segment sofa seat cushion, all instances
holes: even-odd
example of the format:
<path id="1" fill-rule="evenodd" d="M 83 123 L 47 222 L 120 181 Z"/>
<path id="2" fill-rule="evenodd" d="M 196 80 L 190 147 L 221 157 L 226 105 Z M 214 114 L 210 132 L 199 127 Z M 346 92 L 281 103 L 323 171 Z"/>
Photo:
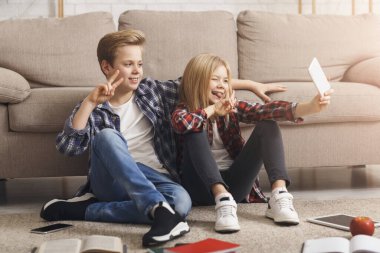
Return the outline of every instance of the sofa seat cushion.
<path id="1" fill-rule="evenodd" d="M 99 68 L 96 51 L 99 40 L 106 34 L 116 30 L 112 14 L 107 12 L 94 12 L 79 15 L 69 16 L 61 19 L 53 18 L 17 19 L 4 20 L 0 22 L 0 32 L 1 30 L 0 43 L 1 54 L 0 61 L 0 67 L 8 68 L 17 72 L 32 83 L 36 83 L 47 86 L 69 86 L 73 87 L 84 86 L 95 86 L 99 81 L 105 79 Z"/>
<path id="2" fill-rule="evenodd" d="M 29 96 L 30 92 L 30 86 L 26 79 L 19 74 L 11 70 L 0 67 L 0 103 L 18 103 L 22 101 Z"/>
<path id="3" fill-rule="evenodd" d="M 120 15 L 119 22 L 119 30 L 129 29 L 132 28 L 142 30 L 146 36 L 146 43 L 144 47 L 144 74 L 158 80 L 167 80 L 177 78 L 182 75 L 186 65 L 189 60 L 196 55 L 202 53 L 213 53 L 225 58 L 229 63 L 233 74 L 236 78 L 238 74 L 238 68 L 236 24 L 232 14 L 225 11 L 206 11 L 202 12 L 180 11 L 154 11 L 128 10 Z"/>
<path id="4" fill-rule="evenodd" d="M 380 89 L 377 87 L 369 84 L 341 82 L 331 82 L 331 85 L 335 92 L 332 96 L 330 105 L 323 111 L 321 113 L 305 116 L 303 124 L 350 122 L 359 122 L 380 121 L 380 93 Z M 287 86 L 287 91 L 271 94 L 270 96 L 272 100 L 282 100 L 296 102 L 306 102 L 311 100 L 317 93 L 316 88 L 312 82 L 285 82 L 281 83 L 271 83 L 274 84 L 279 84 Z M 237 98 L 255 102 L 262 102 L 250 92 L 246 91 L 237 91 Z M 295 125 L 294 123 L 288 122 L 282 122 L 279 124 Z"/>
<path id="5" fill-rule="evenodd" d="M 21 103 L 9 105 L 9 123 L 11 131 L 20 132 L 58 132 L 62 130 L 66 119 L 71 113 L 76 104 L 88 95 L 92 88 L 88 87 L 77 88 L 73 87 L 63 87 L 61 88 L 40 88 L 32 89 L 29 97 Z"/>
<path id="6" fill-rule="evenodd" d="M 313 57 L 317 57 L 330 80 L 341 81 L 344 73 L 350 66 L 365 59 L 380 56 L 380 15 L 372 15 L 368 14 L 353 16 L 323 15 L 300 15 L 278 14 L 249 11 L 242 11 L 237 18 L 239 59 L 239 77 L 243 79 L 249 79 L 264 83 L 289 81 L 311 81 L 307 69 Z"/>

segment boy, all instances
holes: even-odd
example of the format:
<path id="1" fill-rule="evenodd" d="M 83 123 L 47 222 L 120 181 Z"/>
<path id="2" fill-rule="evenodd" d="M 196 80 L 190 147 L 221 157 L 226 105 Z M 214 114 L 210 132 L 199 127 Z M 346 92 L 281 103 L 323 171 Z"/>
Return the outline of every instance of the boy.
<path id="1" fill-rule="evenodd" d="M 143 237 L 143 246 L 148 246 L 169 241 L 190 231 L 185 219 L 191 207 L 191 199 L 183 187 L 176 183 L 178 176 L 176 172 L 176 149 L 174 135 L 170 121 L 171 113 L 178 101 L 178 86 L 180 80 L 160 82 L 148 78 L 141 80 L 143 75 L 142 60 L 142 46 L 145 41 L 143 33 L 137 29 L 106 34 L 99 42 L 97 53 L 100 66 L 107 79 L 107 83 L 98 85 L 75 109 L 66 122 L 63 131 L 57 136 L 57 149 L 68 155 L 80 155 L 89 148 L 90 154 L 90 163 L 89 180 L 84 195 L 67 200 L 54 199 L 46 203 L 42 208 L 40 216 L 46 220 L 80 220 L 131 223 L 152 223 L 152 227 Z M 267 99 L 264 93 L 285 90 L 279 86 L 260 86 L 252 82 L 234 80 L 234 88 L 250 88 L 260 96 Z"/>
<path id="2" fill-rule="evenodd" d="M 147 246 L 165 242 L 190 231 L 185 219 L 191 207 L 190 197 L 182 187 L 175 182 L 176 174 L 171 168 L 175 168 L 170 153 L 175 154 L 174 140 L 170 136 L 170 122 L 158 117 L 160 113 L 170 115 L 170 110 L 175 103 L 176 86 L 174 82 L 157 83 L 149 79 L 139 85 L 143 75 L 142 62 L 142 46 L 145 42 L 144 33 L 134 30 L 109 33 L 100 40 L 97 51 L 100 67 L 109 82 L 98 85 L 74 110 L 71 116 L 67 119 L 64 129 L 57 137 L 57 149 L 66 155 L 78 155 L 89 149 L 90 155 L 89 187 L 90 193 L 68 200 L 53 200 L 45 204 L 41 211 L 41 217 L 47 220 L 82 220 L 112 222 L 139 223 L 152 223 L 152 227 L 143 237 L 142 245 Z"/>

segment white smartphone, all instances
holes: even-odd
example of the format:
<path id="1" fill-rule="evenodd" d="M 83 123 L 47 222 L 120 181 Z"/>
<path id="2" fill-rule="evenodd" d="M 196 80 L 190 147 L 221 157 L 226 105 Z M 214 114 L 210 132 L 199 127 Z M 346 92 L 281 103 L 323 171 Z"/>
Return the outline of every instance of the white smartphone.
<path id="1" fill-rule="evenodd" d="M 70 224 L 59 223 L 55 223 L 57 224 L 54 224 L 37 228 L 31 229 L 30 232 L 32 233 L 45 234 L 54 232 L 68 228 L 74 226 Z"/>
<path id="2" fill-rule="evenodd" d="M 356 217 L 354 216 L 343 214 L 332 214 L 334 215 L 329 215 L 311 218 L 305 219 L 309 222 L 321 225 L 335 228 L 347 231 L 350 231 L 350 226 L 351 220 Z M 378 221 L 374 221 L 374 223 L 375 227 L 379 227 L 380 223 Z"/>
<path id="3" fill-rule="evenodd" d="M 311 77 L 321 96 L 324 96 L 324 92 L 325 92 L 331 88 L 331 86 L 322 68 L 317 59 L 318 58 L 313 58 L 313 59 L 309 66 L 308 71 Z"/>

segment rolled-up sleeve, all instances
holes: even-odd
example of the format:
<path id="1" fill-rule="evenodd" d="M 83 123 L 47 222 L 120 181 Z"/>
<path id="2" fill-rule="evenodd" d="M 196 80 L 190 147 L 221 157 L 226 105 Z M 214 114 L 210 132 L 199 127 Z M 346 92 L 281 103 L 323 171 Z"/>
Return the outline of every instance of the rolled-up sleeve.
<path id="1" fill-rule="evenodd" d="M 63 131 L 58 134 L 56 140 L 56 146 L 57 150 L 66 155 L 70 156 L 74 156 L 79 155 L 86 151 L 88 147 L 90 142 L 91 130 L 89 121 L 84 129 L 79 130 L 72 128 L 72 122 L 75 114 L 79 108 L 80 104 L 75 107 L 75 108 L 70 116 L 65 122 Z"/>
<path id="2" fill-rule="evenodd" d="M 177 109 L 173 112 L 171 121 L 174 131 L 179 134 L 183 134 L 191 132 L 200 132 L 203 130 L 205 125 L 207 121 L 207 117 L 206 113 L 203 109 L 199 109 L 193 112 L 189 112 L 183 107 L 177 107 Z"/>
<path id="3" fill-rule="evenodd" d="M 292 102 L 282 101 L 275 101 L 268 103 L 264 104 L 256 103 L 250 103 L 243 101 L 238 101 L 237 108 L 239 120 L 245 123 L 252 123 L 263 120 L 270 120 L 270 119 L 278 121 L 289 121 L 297 123 L 303 122 L 303 118 L 295 118 L 295 111 L 297 104 Z"/>

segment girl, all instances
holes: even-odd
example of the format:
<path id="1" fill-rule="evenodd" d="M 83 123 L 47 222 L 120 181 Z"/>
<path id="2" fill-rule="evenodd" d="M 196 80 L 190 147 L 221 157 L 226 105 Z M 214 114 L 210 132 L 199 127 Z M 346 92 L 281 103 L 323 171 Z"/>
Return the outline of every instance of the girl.
<path id="1" fill-rule="evenodd" d="M 282 139 L 279 127 L 275 121 L 286 120 L 296 122 L 302 122 L 302 116 L 322 111 L 330 102 L 330 95 L 334 90 L 327 91 L 323 97 L 317 95 L 310 101 L 306 103 L 294 103 L 282 101 L 275 101 L 265 104 L 253 104 L 243 101 L 236 101 L 230 84 L 231 78 L 231 72 L 227 62 L 217 56 L 209 54 L 200 54 L 189 61 L 184 72 L 180 89 L 180 103 L 172 115 L 172 124 L 175 130 L 179 134 L 180 164 L 182 184 L 189 193 L 194 205 L 207 205 L 216 204 L 215 208 L 217 215 L 215 226 L 216 232 L 237 232 L 240 228 L 236 212 L 237 206 L 235 201 L 241 202 L 250 191 L 253 183 L 264 163 L 272 189 L 272 193 L 266 213 L 267 217 L 273 219 L 275 223 L 295 224 L 299 223 L 298 215 L 293 206 L 291 194 L 287 191 L 290 181 L 285 165 Z M 250 123 L 256 125 L 246 144 L 240 133 L 239 122 Z"/>

